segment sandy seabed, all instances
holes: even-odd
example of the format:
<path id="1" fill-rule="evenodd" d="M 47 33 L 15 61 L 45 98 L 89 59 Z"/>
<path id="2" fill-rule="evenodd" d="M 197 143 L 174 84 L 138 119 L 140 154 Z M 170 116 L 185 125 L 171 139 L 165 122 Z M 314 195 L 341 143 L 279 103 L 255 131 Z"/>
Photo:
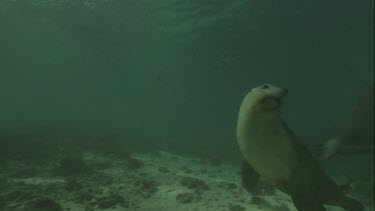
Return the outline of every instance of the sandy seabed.
<path id="1" fill-rule="evenodd" d="M 0 176 L 0 209 L 6 211 L 93 211 L 97 210 L 108 211 L 128 211 L 132 210 L 143 211 L 272 211 L 296 211 L 289 196 L 275 189 L 274 194 L 253 196 L 241 187 L 239 165 L 225 164 L 215 164 L 198 159 L 188 158 L 162 151 L 152 153 L 138 154 L 132 154 L 129 158 L 123 159 L 112 156 L 97 154 L 84 154 L 82 160 L 90 168 L 79 175 L 59 175 L 47 173 L 56 171 L 57 166 L 52 164 L 46 165 L 31 166 L 20 162 L 12 162 L 3 167 L 3 172 L 6 171 L 8 176 Z M 327 207 L 327 211 L 342 211 L 341 207 Z M 374 210 L 373 203 L 365 210 L 370 211 Z M 30 172 L 39 172 L 38 176 Z"/>

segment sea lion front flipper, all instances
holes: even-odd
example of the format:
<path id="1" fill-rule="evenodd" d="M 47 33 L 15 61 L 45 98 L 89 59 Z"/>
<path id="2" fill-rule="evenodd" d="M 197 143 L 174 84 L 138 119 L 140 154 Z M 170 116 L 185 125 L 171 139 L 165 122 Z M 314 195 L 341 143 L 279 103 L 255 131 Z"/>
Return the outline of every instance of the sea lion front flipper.
<path id="1" fill-rule="evenodd" d="M 259 178 L 260 178 L 259 174 L 253 169 L 247 161 L 245 161 L 242 163 L 241 170 L 241 175 L 242 183 L 243 187 L 249 192 L 252 193 L 257 190 L 256 189 L 259 182 Z"/>
<path id="2" fill-rule="evenodd" d="M 313 195 L 309 193 L 296 193 L 298 194 L 293 194 L 291 195 L 292 199 L 294 205 L 298 211 L 326 211 L 326 210 L 323 204 Z"/>

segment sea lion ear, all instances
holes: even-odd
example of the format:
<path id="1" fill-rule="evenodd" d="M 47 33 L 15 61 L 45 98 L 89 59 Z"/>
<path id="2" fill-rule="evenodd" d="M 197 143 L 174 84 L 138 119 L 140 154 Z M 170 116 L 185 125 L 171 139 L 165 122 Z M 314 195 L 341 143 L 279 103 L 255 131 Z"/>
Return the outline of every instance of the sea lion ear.
<path id="1" fill-rule="evenodd" d="M 262 109 L 266 111 L 272 111 L 278 109 L 281 105 L 281 103 L 279 99 L 275 97 L 265 97 L 260 100 L 261 106 Z"/>

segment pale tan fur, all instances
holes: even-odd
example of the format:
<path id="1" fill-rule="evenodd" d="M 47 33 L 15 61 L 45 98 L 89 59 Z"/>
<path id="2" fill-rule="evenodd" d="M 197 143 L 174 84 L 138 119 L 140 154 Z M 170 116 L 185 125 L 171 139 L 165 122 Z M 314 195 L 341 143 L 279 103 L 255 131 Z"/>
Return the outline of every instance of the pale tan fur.
<path id="1" fill-rule="evenodd" d="M 284 124 L 280 118 L 277 111 L 279 110 L 282 101 L 285 96 L 283 89 L 273 86 L 268 84 L 269 88 L 263 89 L 260 87 L 255 88 L 246 95 L 241 105 L 238 119 L 237 138 L 240 149 L 245 158 L 258 173 L 266 180 L 271 183 L 279 182 L 289 180 L 293 169 L 295 169 L 296 165 L 297 156 L 295 152 L 292 134 L 286 129 Z M 274 111 L 264 111 L 261 106 L 262 102 L 261 101 L 266 97 L 271 97 L 269 104 L 275 104 L 273 110 Z"/>
<path id="2" fill-rule="evenodd" d="M 290 130 L 282 120 L 278 114 L 287 93 L 284 89 L 273 86 L 269 84 L 266 84 L 255 88 L 246 95 L 241 105 L 238 118 L 237 129 L 237 138 L 240 149 L 250 167 L 267 182 L 291 196 L 294 204 L 299 211 L 327 211 L 322 204 L 325 204 L 343 207 L 346 211 L 363 211 L 364 207 L 356 200 L 345 196 L 334 181 L 323 171 L 316 160 Z"/>

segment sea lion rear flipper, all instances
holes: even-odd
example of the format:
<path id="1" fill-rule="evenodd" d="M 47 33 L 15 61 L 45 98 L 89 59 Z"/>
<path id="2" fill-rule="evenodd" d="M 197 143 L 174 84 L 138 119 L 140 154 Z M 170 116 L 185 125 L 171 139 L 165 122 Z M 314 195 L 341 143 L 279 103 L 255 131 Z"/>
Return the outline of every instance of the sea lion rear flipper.
<path id="1" fill-rule="evenodd" d="M 259 175 L 250 165 L 247 161 L 245 161 L 242 163 L 241 170 L 241 174 L 242 184 L 245 189 L 249 192 L 252 193 L 255 191 L 259 181 L 260 176 Z"/>
<path id="2" fill-rule="evenodd" d="M 358 201 L 352 198 L 344 196 L 344 197 L 341 198 L 340 202 L 339 202 L 341 207 L 345 209 L 347 211 L 365 211 L 365 209 L 363 205 Z"/>
<path id="3" fill-rule="evenodd" d="M 314 195 L 307 193 L 299 193 L 291 195 L 292 199 L 294 205 L 298 211 L 326 211 L 325 207 L 323 205 Z"/>
<path id="4" fill-rule="evenodd" d="M 316 146 L 316 148 L 315 153 L 319 160 L 327 160 L 330 158 L 331 158 L 338 152 L 340 144 L 340 140 L 336 137 L 334 137 Z"/>

